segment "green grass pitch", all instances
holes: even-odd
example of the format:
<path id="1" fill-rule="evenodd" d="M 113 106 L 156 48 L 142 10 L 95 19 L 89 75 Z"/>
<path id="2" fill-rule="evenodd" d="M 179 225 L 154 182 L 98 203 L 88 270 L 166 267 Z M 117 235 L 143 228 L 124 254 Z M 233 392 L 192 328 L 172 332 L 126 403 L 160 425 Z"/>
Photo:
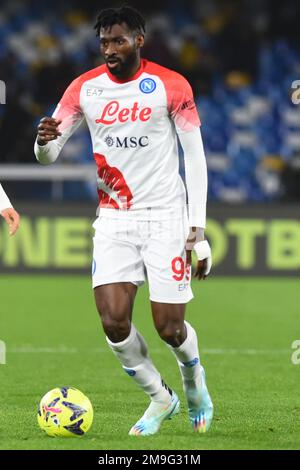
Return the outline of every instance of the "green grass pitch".
<path id="1" fill-rule="evenodd" d="M 299 318 L 298 279 L 264 279 L 212 278 L 201 283 L 193 282 L 195 298 L 188 306 L 187 318 L 198 331 L 202 362 L 206 369 L 208 385 L 215 407 L 215 419 L 208 435 L 194 435 L 188 422 L 186 407 L 176 362 L 153 328 L 150 311 L 147 286 L 140 289 L 136 300 L 134 318 L 135 323 L 147 340 L 154 361 L 167 383 L 179 393 L 182 404 L 181 413 L 172 420 L 164 423 L 158 435 L 145 438 L 128 437 L 128 430 L 142 414 L 148 403 L 147 398 L 123 371 L 106 344 L 95 307 L 89 278 L 84 276 L 1 276 L 0 281 L 0 337 L 7 345 L 7 364 L 0 367 L 0 449 L 153 449 L 173 450 L 205 449 L 300 449 L 300 401 L 299 397 L 300 365 L 293 365 L 291 361 L 293 340 L 300 339 Z M 64 385 L 74 386 L 86 393 L 93 403 L 95 414 L 93 426 L 87 435 L 81 438 L 64 439 L 50 438 L 41 432 L 36 423 L 37 403 L 49 389 Z"/>

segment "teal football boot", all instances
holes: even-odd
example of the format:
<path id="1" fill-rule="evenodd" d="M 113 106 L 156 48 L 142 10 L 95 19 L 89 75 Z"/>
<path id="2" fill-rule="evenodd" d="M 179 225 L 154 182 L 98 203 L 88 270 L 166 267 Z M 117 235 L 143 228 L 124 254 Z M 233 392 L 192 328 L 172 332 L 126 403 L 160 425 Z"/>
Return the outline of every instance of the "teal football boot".
<path id="1" fill-rule="evenodd" d="M 138 436 L 146 436 L 155 434 L 158 432 L 161 425 L 165 420 L 170 419 L 174 416 L 179 413 L 180 406 L 180 402 L 178 397 L 175 392 L 172 392 L 170 404 L 166 405 L 152 401 L 144 414 L 137 423 L 133 426 L 129 432 L 129 435 Z"/>

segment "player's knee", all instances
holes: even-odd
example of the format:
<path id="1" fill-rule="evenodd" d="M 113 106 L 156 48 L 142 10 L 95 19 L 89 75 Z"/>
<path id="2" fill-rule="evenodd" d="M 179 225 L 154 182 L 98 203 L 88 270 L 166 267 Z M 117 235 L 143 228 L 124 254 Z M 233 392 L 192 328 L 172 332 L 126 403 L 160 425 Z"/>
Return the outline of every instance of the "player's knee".
<path id="1" fill-rule="evenodd" d="M 128 337 L 130 333 L 130 323 L 127 321 L 122 321 L 122 322 L 111 319 L 105 318 L 106 319 L 102 319 L 102 323 L 104 331 L 107 337 L 113 342 L 118 342 L 122 341 Z"/>
<path id="2" fill-rule="evenodd" d="M 181 325 L 175 322 L 168 322 L 166 323 L 161 323 L 157 325 L 156 326 L 157 331 L 162 340 L 171 345 L 175 347 L 180 345 L 182 343 L 182 339 L 184 334 L 183 329 Z"/>
<path id="3" fill-rule="evenodd" d="M 130 322 L 125 314 L 125 316 L 121 315 L 123 314 L 117 315 L 112 315 L 107 311 L 101 314 L 101 319 L 103 328 L 106 335 L 112 342 L 118 342 L 122 341 L 128 337 L 130 333 L 130 327 L 131 329 Z"/>
<path id="4" fill-rule="evenodd" d="M 130 313 L 127 308 L 123 305 L 110 299 L 110 302 L 106 298 L 101 299 L 97 298 L 97 307 L 101 320 L 104 331 L 108 338 L 113 342 L 119 342 L 124 340 L 130 333 L 131 324 L 130 323 Z"/>

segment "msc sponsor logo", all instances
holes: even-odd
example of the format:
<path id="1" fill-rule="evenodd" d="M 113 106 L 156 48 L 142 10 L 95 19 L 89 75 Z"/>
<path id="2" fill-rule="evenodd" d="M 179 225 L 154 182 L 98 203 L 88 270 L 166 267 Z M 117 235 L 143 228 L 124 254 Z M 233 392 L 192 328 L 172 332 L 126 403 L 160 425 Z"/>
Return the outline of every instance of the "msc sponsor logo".
<path id="1" fill-rule="evenodd" d="M 156 83 L 153 79 L 149 78 L 145 78 L 140 82 L 139 87 L 142 92 L 148 94 L 153 92 L 156 88 Z"/>
<path id="2" fill-rule="evenodd" d="M 149 137 L 147 136 L 135 137 L 113 137 L 109 134 L 104 140 L 107 146 L 110 147 L 116 146 L 114 147 L 119 148 L 128 148 L 147 147 L 149 144 Z"/>
<path id="3" fill-rule="evenodd" d="M 98 124 L 111 125 L 117 122 L 122 123 L 129 122 L 127 121 L 135 122 L 139 120 L 145 122 L 149 120 L 152 113 L 152 109 L 148 107 L 140 107 L 138 102 L 134 102 L 130 108 L 125 106 L 123 109 L 118 101 L 114 100 L 109 102 L 102 111 L 101 116 L 94 121 Z"/>
<path id="4" fill-rule="evenodd" d="M 104 140 L 108 147 L 112 147 L 114 145 L 115 141 L 115 140 L 112 136 L 108 135 Z"/>

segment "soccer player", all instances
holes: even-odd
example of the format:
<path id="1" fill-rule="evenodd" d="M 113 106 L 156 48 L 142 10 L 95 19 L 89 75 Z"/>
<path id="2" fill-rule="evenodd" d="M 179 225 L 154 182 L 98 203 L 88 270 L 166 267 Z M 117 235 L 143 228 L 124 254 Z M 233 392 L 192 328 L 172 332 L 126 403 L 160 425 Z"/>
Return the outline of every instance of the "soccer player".
<path id="1" fill-rule="evenodd" d="M 150 404 L 142 417 L 129 431 L 129 435 L 152 435 L 158 431 L 163 421 L 178 413 L 180 404 L 177 394 L 167 386 L 150 358 L 146 342 L 132 323 L 132 311 L 138 286 L 148 278 L 153 319 L 157 332 L 173 353 L 178 363 L 188 404 L 189 418 L 195 432 L 207 432 L 213 416 L 213 406 L 206 386 L 204 370 L 200 362 L 196 331 L 185 319 L 185 304 L 193 297 L 190 285 L 191 273 L 191 250 L 195 249 L 198 259 L 196 275 L 201 280 L 208 275 L 211 265 L 211 254 L 209 244 L 204 238 L 206 214 L 207 171 L 199 125 L 199 119 L 190 85 L 184 77 L 174 71 L 140 58 L 140 52 L 144 43 L 145 21 L 138 11 L 126 6 L 118 9 L 111 8 L 100 12 L 95 28 L 100 39 L 100 49 L 104 64 L 79 76 L 68 86 L 52 117 L 41 118 L 35 145 L 36 158 L 43 164 L 54 163 L 66 141 L 85 118 L 92 138 L 94 157 L 96 162 L 99 200 L 99 217 L 95 220 L 94 255 L 92 276 L 95 299 L 109 346 L 120 361 L 125 371 L 150 397 Z M 184 154 L 188 209 L 186 203 L 186 189 L 179 174 L 178 135 Z"/>
<path id="2" fill-rule="evenodd" d="M 18 229 L 19 227 L 19 222 L 20 218 L 19 214 L 15 211 L 1 184 L 0 185 L 0 213 L 1 215 L 5 220 L 9 227 L 9 233 L 10 235 L 14 235 Z"/>

